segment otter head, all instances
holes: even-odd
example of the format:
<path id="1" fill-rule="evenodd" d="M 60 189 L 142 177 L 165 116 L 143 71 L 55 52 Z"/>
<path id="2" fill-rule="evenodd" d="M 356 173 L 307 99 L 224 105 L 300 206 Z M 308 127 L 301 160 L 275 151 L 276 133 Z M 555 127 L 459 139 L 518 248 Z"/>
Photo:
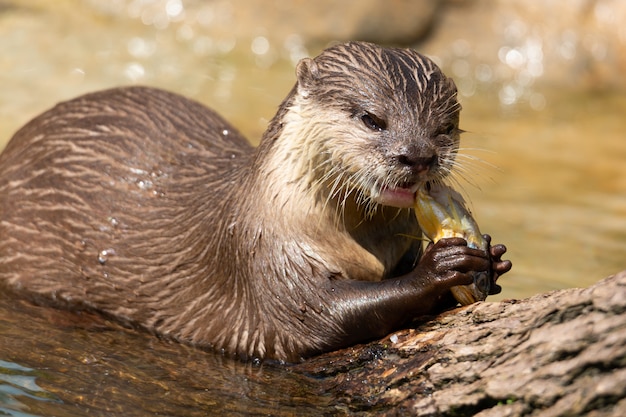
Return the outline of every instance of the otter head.
<path id="1" fill-rule="evenodd" d="M 311 190 L 326 192 L 326 199 L 334 198 L 341 202 L 352 199 L 370 212 L 380 205 L 404 208 L 413 206 L 415 192 L 424 182 L 441 178 L 451 170 L 458 147 L 460 131 L 458 127 L 460 106 L 456 99 L 457 92 L 454 82 L 445 76 L 431 60 L 412 50 L 384 48 L 369 43 L 353 42 L 329 48 L 313 59 L 303 59 L 297 66 L 297 82 L 281 124 L 281 137 L 287 137 L 292 144 L 283 156 L 298 160 L 297 180 L 306 183 Z"/>

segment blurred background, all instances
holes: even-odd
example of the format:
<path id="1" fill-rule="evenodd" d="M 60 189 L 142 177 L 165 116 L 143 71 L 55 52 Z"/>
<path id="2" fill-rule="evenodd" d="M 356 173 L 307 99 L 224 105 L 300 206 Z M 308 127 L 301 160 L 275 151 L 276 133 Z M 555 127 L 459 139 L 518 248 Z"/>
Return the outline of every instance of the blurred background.
<path id="1" fill-rule="evenodd" d="M 412 47 L 432 57 L 456 81 L 464 109 L 461 116 L 463 177 L 461 184 L 483 232 L 492 234 L 494 241 L 507 244 L 514 269 L 502 279 L 503 294 L 489 299 L 521 298 L 556 289 L 587 286 L 626 267 L 626 13 L 626 2 L 619 0 L 341 0 L 238 0 L 0 0 L 0 148 L 23 123 L 60 101 L 94 90 L 132 84 L 156 86 L 184 94 L 218 110 L 255 144 L 294 82 L 294 66 L 301 57 L 313 56 L 335 41 L 366 40 L 388 45 Z M 346 403 L 324 393 L 323 383 L 279 366 L 246 364 L 107 323 L 92 322 L 88 315 L 74 315 L 30 305 L 0 292 L 0 414 L 13 416 L 156 415 L 204 416 L 209 415 L 344 415 Z"/>
<path id="2" fill-rule="evenodd" d="M 626 267 L 626 78 L 626 2 L 615 0 L 549 0 L 538 2 L 519 0 L 400 0 L 318 1 L 219 0 L 0 0 L 0 147 L 24 122 L 58 102 L 92 90 L 130 84 L 152 85 L 179 92 L 216 109 L 256 143 L 279 104 L 294 83 L 294 66 L 301 57 L 314 55 L 335 41 L 366 40 L 388 45 L 412 47 L 432 57 L 457 83 L 463 108 L 461 126 L 465 131 L 462 142 L 467 181 L 463 186 L 483 232 L 508 245 L 514 268 L 502 283 L 505 292 L 498 298 L 519 298 L 554 289 L 588 285 Z"/>

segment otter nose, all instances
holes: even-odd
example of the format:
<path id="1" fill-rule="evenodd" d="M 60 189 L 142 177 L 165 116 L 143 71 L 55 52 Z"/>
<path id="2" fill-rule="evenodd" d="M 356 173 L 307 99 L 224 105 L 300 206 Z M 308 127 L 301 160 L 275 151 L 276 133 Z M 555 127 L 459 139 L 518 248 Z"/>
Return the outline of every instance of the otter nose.
<path id="1" fill-rule="evenodd" d="M 435 164 L 437 156 L 433 155 L 425 157 L 417 156 L 413 156 L 406 154 L 401 154 L 396 158 L 400 164 L 411 168 L 412 171 L 419 174 L 428 170 Z"/>

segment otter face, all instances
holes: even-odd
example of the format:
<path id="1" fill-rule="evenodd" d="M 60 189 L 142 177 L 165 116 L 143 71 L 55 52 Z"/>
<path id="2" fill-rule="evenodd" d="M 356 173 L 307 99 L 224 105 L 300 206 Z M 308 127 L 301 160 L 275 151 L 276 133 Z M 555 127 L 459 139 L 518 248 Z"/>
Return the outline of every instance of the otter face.
<path id="1" fill-rule="evenodd" d="M 413 206 L 415 193 L 424 182 L 442 178 L 451 171 L 458 148 L 460 131 L 458 127 L 460 107 L 456 99 L 457 91 L 453 81 L 445 76 L 432 61 L 412 50 L 384 48 L 368 43 L 349 43 L 330 48 L 314 59 L 301 60 L 297 68 L 298 86 L 294 102 L 302 121 L 308 126 L 301 134 L 307 135 L 309 168 L 316 171 L 313 177 L 330 189 L 330 193 L 345 199 L 347 194 L 354 193 L 357 202 L 375 210 L 378 204 L 403 208 Z"/>

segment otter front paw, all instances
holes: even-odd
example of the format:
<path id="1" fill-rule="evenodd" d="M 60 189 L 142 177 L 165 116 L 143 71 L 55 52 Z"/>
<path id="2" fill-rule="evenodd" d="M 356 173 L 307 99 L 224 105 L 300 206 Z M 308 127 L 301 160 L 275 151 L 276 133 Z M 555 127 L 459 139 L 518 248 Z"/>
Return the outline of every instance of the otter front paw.
<path id="1" fill-rule="evenodd" d="M 490 260 L 486 251 L 469 247 L 466 240 L 462 238 L 444 238 L 428 246 L 414 271 L 416 280 L 428 290 L 432 291 L 438 297 L 449 292 L 452 287 L 471 284 L 474 280 L 474 272 L 479 271 L 488 271 L 490 267 Z"/>

